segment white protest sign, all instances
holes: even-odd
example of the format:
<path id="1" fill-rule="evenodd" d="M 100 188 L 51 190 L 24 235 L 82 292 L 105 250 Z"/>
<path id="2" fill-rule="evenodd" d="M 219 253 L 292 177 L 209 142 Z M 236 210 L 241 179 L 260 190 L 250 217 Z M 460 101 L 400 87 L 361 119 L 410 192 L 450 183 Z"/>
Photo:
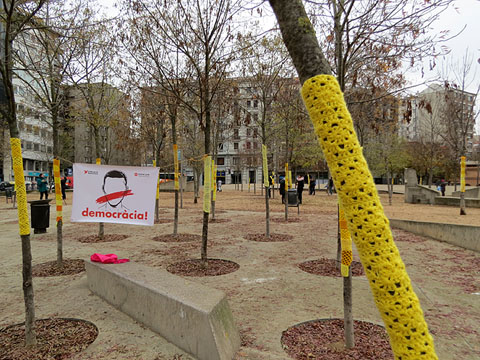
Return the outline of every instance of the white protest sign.
<path id="1" fill-rule="evenodd" d="M 158 168 L 152 167 L 138 167 L 83 164 L 73 164 L 74 188 L 71 222 L 103 222 L 153 226 L 154 220 L 155 203 L 158 174 Z"/>

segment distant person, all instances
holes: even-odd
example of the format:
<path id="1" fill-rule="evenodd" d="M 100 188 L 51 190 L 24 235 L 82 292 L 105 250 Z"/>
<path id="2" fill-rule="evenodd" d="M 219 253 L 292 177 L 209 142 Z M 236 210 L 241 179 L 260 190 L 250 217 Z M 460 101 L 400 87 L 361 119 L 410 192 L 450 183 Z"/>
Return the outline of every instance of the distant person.
<path id="1" fill-rule="evenodd" d="M 282 198 L 282 204 L 284 204 L 285 200 L 285 177 L 280 177 L 280 187 L 279 191 Z"/>
<path id="2" fill-rule="evenodd" d="M 45 199 L 48 199 L 48 183 L 43 174 L 40 174 L 37 180 L 37 188 L 40 193 L 40 200 L 42 200 L 45 195 Z"/>
<path id="3" fill-rule="evenodd" d="M 329 195 L 333 195 L 334 187 L 333 177 L 332 179 L 331 176 L 328 181 L 327 188 L 327 194 Z"/>
<path id="4" fill-rule="evenodd" d="M 309 195 L 315 195 L 315 188 L 316 182 L 315 178 L 311 177 L 310 179 L 309 186 Z"/>
<path id="5" fill-rule="evenodd" d="M 222 192 L 222 182 L 223 181 L 219 180 L 217 182 L 217 190 L 218 192 Z"/>
<path id="6" fill-rule="evenodd" d="M 64 201 L 65 203 L 66 197 L 66 182 L 67 180 L 65 176 L 64 175 L 61 179 L 61 188 L 62 198 Z"/>
<path id="7" fill-rule="evenodd" d="M 297 176 L 296 182 L 297 190 L 297 196 L 300 204 L 302 204 L 302 195 L 304 187 L 304 177 L 302 176 Z"/>
<path id="8" fill-rule="evenodd" d="M 440 189 L 443 197 L 444 195 L 445 197 L 446 183 L 444 179 L 443 178 L 440 184 Z"/>

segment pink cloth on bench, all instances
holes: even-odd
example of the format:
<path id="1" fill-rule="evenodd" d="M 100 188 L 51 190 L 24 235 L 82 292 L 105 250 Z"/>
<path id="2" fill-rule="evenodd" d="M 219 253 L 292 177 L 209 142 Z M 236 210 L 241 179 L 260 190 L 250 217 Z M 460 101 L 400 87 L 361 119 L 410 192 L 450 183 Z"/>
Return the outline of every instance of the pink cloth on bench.
<path id="1" fill-rule="evenodd" d="M 91 256 L 90 260 L 94 262 L 100 262 L 106 264 L 116 264 L 128 262 L 131 260 L 127 259 L 118 259 L 117 255 L 115 254 L 103 254 L 95 253 Z"/>

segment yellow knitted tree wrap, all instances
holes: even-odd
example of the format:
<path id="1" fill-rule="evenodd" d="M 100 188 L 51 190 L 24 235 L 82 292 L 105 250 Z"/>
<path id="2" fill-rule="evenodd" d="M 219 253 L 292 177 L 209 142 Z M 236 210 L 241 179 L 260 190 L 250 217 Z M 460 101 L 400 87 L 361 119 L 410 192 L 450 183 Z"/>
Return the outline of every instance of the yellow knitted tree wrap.
<path id="1" fill-rule="evenodd" d="M 206 213 L 210 213 L 211 205 L 211 191 L 212 165 L 212 161 L 211 156 L 205 156 L 204 159 L 204 182 L 203 207 L 203 211 Z"/>
<path id="2" fill-rule="evenodd" d="M 20 235 L 30 235 L 30 228 L 27 205 L 27 198 L 24 175 L 23 170 L 23 161 L 21 147 L 21 140 L 17 138 L 10 138 L 13 167 L 14 174 L 15 180 L 15 185 L 17 201 L 18 210 L 19 230 Z"/>
<path id="3" fill-rule="evenodd" d="M 435 353 L 432 337 L 429 333 L 418 299 L 412 288 L 410 280 L 393 239 L 388 220 L 385 215 L 379 199 L 373 179 L 363 155 L 343 95 L 335 78 L 329 75 L 319 75 L 307 80 L 302 87 L 302 95 L 326 159 L 347 220 L 349 230 L 356 245 L 362 263 L 367 275 L 375 301 L 386 327 L 395 359 L 400 360 L 438 359 Z"/>
<path id="4" fill-rule="evenodd" d="M 54 159 L 53 162 L 53 171 L 55 187 L 56 209 L 57 215 L 56 220 L 58 226 L 58 222 L 63 220 L 62 216 L 63 211 L 62 198 L 61 184 L 60 171 L 60 162 L 58 159 Z"/>
<path id="5" fill-rule="evenodd" d="M 347 222 L 343 208 L 339 205 L 339 225 L 340 229 L 341 249 L 341 272 L 343 277 L 349 277 L 349 268 L 353 260 L 352 245 L 350 233 L 348 229 Z"/>

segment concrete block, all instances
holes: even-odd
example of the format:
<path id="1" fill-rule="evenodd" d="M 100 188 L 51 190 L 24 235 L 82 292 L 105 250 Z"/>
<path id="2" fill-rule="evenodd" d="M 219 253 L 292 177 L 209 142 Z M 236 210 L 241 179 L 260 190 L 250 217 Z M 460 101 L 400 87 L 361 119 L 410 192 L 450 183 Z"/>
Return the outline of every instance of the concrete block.
<path id="1" fill-rule="evenodd" d="M 115 307 L 156 332 L 169 341 L 200 360 L 232 360 L 240 346 L 240 337 L 232 316 L 225 294 L 217 289 L 210 288 L 169 273 L 162 269 L 156 269 L 132 262 L 121 264 L 102 264 L 85 260 L 89 288 L 94 293 Z"/>
<path id="2" fill-rule="evenodd" d="M 460 247 L 478 252 L 480 252 L 480 239 L 478 235 L 480 234 L 480 227 L 475 226 L 437 223 L 425 222 L 409 220 L 389 219 L 391 226 L 397 228 L 411 232 L 420 235 L 426 236 L 455 245 Z"/>

